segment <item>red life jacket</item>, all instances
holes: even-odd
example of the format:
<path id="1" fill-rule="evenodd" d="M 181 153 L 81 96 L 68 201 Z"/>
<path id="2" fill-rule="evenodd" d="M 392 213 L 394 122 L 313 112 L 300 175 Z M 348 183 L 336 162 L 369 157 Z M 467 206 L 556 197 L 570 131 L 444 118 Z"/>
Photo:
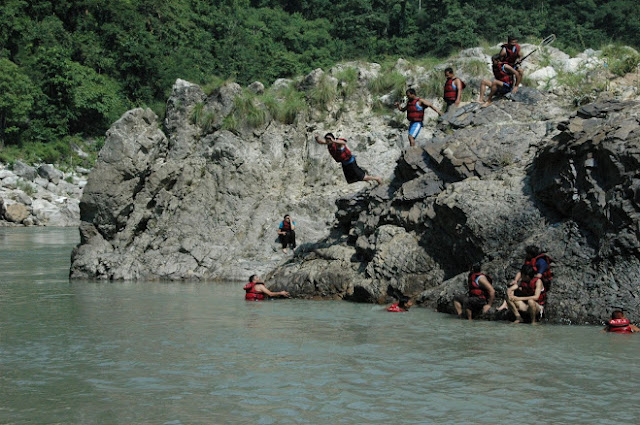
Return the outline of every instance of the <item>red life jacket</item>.
<path id="1" fill-rule="evenodd" d="M 504 65 L 509 65 L 505 62 L 501 62 L 497 65 L 493 65 L 492 69 L 494 76 L 497 80 L 509 85 L 509 86 L 513 86 L 513 75 L 504 70 Z"/>
<path id="2" fill-rule="evenodd" d="M 543 273 L 541 278 L 546 291 L 550 290 L 553 275 L 551 269 L 551 264 L 553 260 L 547 255 L 543 253 L 535 257 L 528 261 L 525 261 L 525 264 L 531 265 L 536 273 L 538 273 L 538 269 L 536 264 L 539 259 L 543 259 L 548 265 L 547 270 Z"/>
<path id="3" fill-rule="evenodd" d="M 399 307 L 398 303 L 394 304 L 393 304 L 389 307 L 387 309 L 388 312 L 407 312 L 407 310 L 403 309 L 400 307 Z"/>
<path id="4" fill-rule="evenodd" d="M 245 296 L 245 300 L 253 301 L 257 301 L 265 299 L 265 295 L 261 292 L 257 292 L 255 289 L 256 282 L 249 282 L 243 288 L 246 292 Z"/>
<path id="5" fill-rule="evenodd" d="M 453 78 L 448 78 L 444 86 L 444 94 L 443 98 L 448 101 L 456 101 L 458 92 L 458 90 L 463 89 L 467 86 L 460 79 L 461 87 L 454 88 L 454 82 L 456 78 Z"/>
<path id="6" fill-rule="evenodd" d="M 352 155 L 350 151 L 346 145 L 340 145 L 333 143 L 327 145 L 330 154 L 336 162 L 345 162 L 351 159 Z M 345 139 L 338 139 L 341 140 L 347 140 Z M 344 149 L 340 149 L 341 146 Z"/>
<path id="7" fill-rule="evenodd" d="M 510 46 L 507 44 L 503 44 L 500 48 L 504 48 L 506 53 L 505 62 L 509 64 L 509 65 L 513 65 L 517 62 L 519 53 L 520 53 L 520 48 L 519 44 L 515 43 L 514 46 Z"/>
<path id="8" fill-rule="evenodd" d="M 482 273 L 476 273 L 472 274 L 470 273 L 468 277 L 468 288 L 470 296 L 478 297 L 483 299 L 487 299 L 485 291 L 477 281 L 480 276 L 485 276 L 490 281 L 492 281 L 490 277 Z"/>
<path id="9" fill-rule="evenodd" d="M 619 333 L 633 333 L 633 332 L 630 326 L 630 321 L 626 317 L 621 319 L 613 319 L 609 320 L 608 325 L 608 332 Z"/>
<path id="10" fill-rule="evenodd" d="M 289 221 L 284 220 L 282 223 L 282 225 L 281 230 L 287 232 L 291 230 L 291 222 Z"/>
<path id="11" fill-rule="evenodd" d="M 520 288 L 522 292 L 522 296 L 526 297 L 534 295 L 536 290 L 536 283 L 539 278 L 535 277 L 529 282 L 522 281 Z M 536 300 L 540 305 L 544 305 L 546 300 L 546 292 L 543 284 L 543 288 L 538 299 Z"/>
<path id="12" fill-rule="evenodd" d="M 418 111 L 417 103 L 421 98 L 417 98 L 407 103 L 407 119 L 411 122 L 423 122 L 424 118 L 424 109 Z"/>

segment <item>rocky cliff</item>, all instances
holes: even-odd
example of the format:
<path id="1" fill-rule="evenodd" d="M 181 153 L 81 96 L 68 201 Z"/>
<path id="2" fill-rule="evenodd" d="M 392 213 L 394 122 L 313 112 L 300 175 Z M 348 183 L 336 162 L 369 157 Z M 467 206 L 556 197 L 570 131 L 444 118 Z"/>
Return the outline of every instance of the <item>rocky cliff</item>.
<path id="1" fill-rule="evenodd" d="M 385 301 L 389 288 L 417 298 L 421 304 L 450 312 L 452 295 L 464 291 L 466 271 L 471 263 L 481 261 L 500 292 L 522 262 L 524 246 L 532 243 L 544 247 L 554 260 L 554 282 L 545 316 L 549 321 L 600 322 L 617 305 L 640 317 L 640 258 L 638 250 L 640 196 L 638 192 L 639 105 L 634 90 L 604 93 L 599 102 L 575 109 L 561 89 L 542 92 L 525 88 L 511 100 L 500 100 L 485 109 L 469 103 L 424 128 L 415 148 L 407 149 L 406 133 L 400 112 L 373 113 L 371 104 L 393 104 L 393 94 L 374 96 L 368 89 L 381 72 L 375 64 L 348 64 L 357 70 L 357 94 L 298 115 L 292 124 L 283 124 L 270 116 L 256 128 L 244 123 L 230 130 L 224 124 L 244 90 L 235 84 L 226 84 L 208 96 L 197 86 L 180 80 L 175 84 L 163 124 L 150 110 L 131 110 L 113 125 L 81 199 L 81 243 L 73 252 L 71 277 L 109 279 L 246 279 L 250 273 L 266 273 L 275 286 L 300 297 L 331 297 L 370 302 Z M 383 186 L 363 183 L 348 186 L 324 147 L 313 143 L 313 133 L 331 131 L 347 138 L 361 166 L 386 179 Z M 293 258 L 283 255 L 275 242 L 277 226 L 285 212 L 294 216 L 301 244 Z M 296 82 L 279 81 L 273 86 L 294 86 L 308 94 L 327 81 L 339 87 L 338 68 L 325 73 L 319 70 Z M 394 69 L 416 85 L 426 71 L 400 60 Z M 208 126 L 192 118 L 197 107 L 210 112 Z M 460 55 L 458 67 L 469 61 L 472 51 Z M 480 77 L 459 73 L 469 84 Z M 504 317 L 492 311 L 490 318 Z"/>

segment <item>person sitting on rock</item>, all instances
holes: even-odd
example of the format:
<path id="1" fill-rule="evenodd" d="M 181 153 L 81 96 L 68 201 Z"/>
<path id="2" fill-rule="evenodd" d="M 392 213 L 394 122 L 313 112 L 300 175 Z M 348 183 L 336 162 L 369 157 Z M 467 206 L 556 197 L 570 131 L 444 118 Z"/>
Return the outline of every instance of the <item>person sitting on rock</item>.
<path id="1" fill-rule="evenodd" d="M 640 328 L 630 323 L 629 319 L 625 317 L 623 310 L 616 310 L 612 312 L 611 319 L 607 323 L 603 331 L 615 333 L 631 333 L 640 332 Z"/>
<path id="2" fill-rule="evenodd" d="M 444 87 L 444 94 L 443 98 L 446 104 L 445 109 L 445 114 L 453 104 L 457 108 L 460 104 L 462 95 L 462 91 L 466 85 L 457 77 L 454 74 L 453 68 L 447 67 L 444 72 L 446 79 Z"/>
<path id="3" fill-rule="evenodd" d="M 408 137 L 410 146 L 415 146 L 415 141 L 423 125 L 425 108 L 430 108 L 442 116 L 442 112 L 429 102 L 417 96 L 415 89 L 409 88 L 406 93 L 408 100 L 405 106 L 401 107 L 399 103 L 395 102 L 395 106 L 402 112 L 407 111 L 407 118 L 410 123 L 408 133 Z"/>
<path id="4" fill-rule="evenodd" d="M 471 268 L 467 279 L 468 295 L 460 295 L 455 297 L 453 303 L 458 317 L 462 318 L 463 309 L 465 311 L 467 319 L 472 321 L 472 316 L 479 313 L 486 314 L 490 309 L 495 298 L 495 291 L 493 287 L 491 278 L 487 275 L 481 272 L 481 264 L 474 264 Z"/>
<path id="5" fill-rule="evenodd" d="M 292 250 L 296 248 L 295 231 L 295 223 L 288 214 L 284 216 L 283 222 L 282 220 L 277 231 L 279 240 L 282 245 L 282 249 L 283 253 L 287 254 L 287 246 L 291 246 Z"/>
<path id="6" fill-rule="evenodd" d="M 260 280 L 258 276 L 254 274 L 255 275 L 250 276 L 249 281 L 243 288 L 246 292 L 245 296 L 245 300 L 252 301 L 260 301 L 265 299 L 268 297 L 277 297 L 275 296 L 290 297 L 289 292 L 285 291 L 273 292 L 266 288 L 264 282 Z"/>
<path id="7" fill-rule="evenodd" d="M 493 96 L 497 93 L 503 95 L 510 92 L 514 94 L 517 92 L 521 79 L 520 75 L 513 67 L 506 63 L 500 61 L 500 55 L 498 54 L 492 56 L 492 69 L 495 79 L 492 81 L 486 80 L 482 80 L 480 90 L 480 95 L 479 102 L 483 103 L 483 107 L 489 106 L 492 102 Z M 490 87 L 490 93 L 486 102 L 484 100 L 485 90 Z"/>
<path id="8" fill-rule="evenodd" d="M 517 43 L 518 39 L 514 36 L 510 35 L 506 44 L 501 45 L 501 49 L 499 53 L 501 60 L 511 66 L 520 76 L 521 81 L 523 77 L 523 70 L 520 61 L 522 57 L 520 45 Z"/>
<path id="9" fill-rule="evenodd" d="M 371 176 L 366 174 L 358 165 L 355 157 L 346 146 L 347 140 L 343 138 L 336 138 L 332 133 L 328 133 L 324 136 L 324 140 L 322 139 L 316 133 L 315 137 L 316 143 L 327 145 L 330 154 L 334 160 L 342 165 L 343 172 L 347 182 L 349 184 L 361 181 L 375 181 L 379 184 L 382 184 L 382 178 L 378 176 Z"/>
<path id="10" fill-rule="evenodd" d="M 544 285 L 545 291 L 549 290 L 551 286 L 552 276 L 551 267 L 550 267 L 552 260 L 545 252 L 535 245 L 529 245 L 525 247 L 525 256 L 524 265 L 531 265 L 536 273 L 535 276 L 541 279 Z M 509 284 L 508 288 L 517 288 L 521 280 L 521 273 L 520 270 Z M 500 311 L 506 309 L 507 306 L 506 301 L 496 310 Z M 507 298 L 514 295 L 513 290 L 509 289 L 507 291 Z"/>
<path id="11" fill-rule="evenodd" d="M 403 296 L 401 296 L 398 301 L 398 303 L 393 304 L 386 309 L 386 311 L 391 312 L 406 312 L 412 307 L 413 303 L 413 302 L 410 298 Z"/>
<path id="12" fill-rule="evenodd" d="M 521 267 L 520 274 L 521 278 L 520 285 L 513 285 L 509 289 L 513 295 L 509 296 L 506 301 L 508 307 L 515 317 L 514 323 L 521 323 L 523 320 L 520 312 L 528 312 L 530 316 L 532 325 L 536 323 L 538 317 L 542 315 L 546 298 L 546 293 L 541 279 L 537 277 L 534 269 L 530 264 L 526 264 Z"/>

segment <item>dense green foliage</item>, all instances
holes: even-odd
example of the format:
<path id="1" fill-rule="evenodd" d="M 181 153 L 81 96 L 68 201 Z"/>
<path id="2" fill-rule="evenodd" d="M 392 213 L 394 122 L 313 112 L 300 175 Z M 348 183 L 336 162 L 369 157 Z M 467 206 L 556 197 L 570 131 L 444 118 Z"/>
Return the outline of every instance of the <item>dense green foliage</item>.
<path id="1" fill-rule="evenodd" d="M 522 0 L 518 1 L 456 0 L 221 0 L 210 2 L 191 0 L 113 0 L 109 2 L 94 0 L 4 0 L 0 12 L 0 144 L 17 146 L 34 142 L 56 143 L 75 135 L 84 137 L 103 134 L 107 127 L 129 107 L 143 105 L 161 108 L 175 78 L 182 78 L 202 84 L 211 83 L 213 75 L 245 84 L 258 80 L 268 85 L 277 78 L 297 75 L 347 59 L 377 60 L 390 56 L 419 57 L 427 54 L 445 56 L 456 49 L 478 45 L 481 40 L 498 41 L 513 33 L 525 40 L 535 41 L 553 32 L 559 36 L 556 46 L 573 52 L 614 42 L 638 47 L 640 43 L 640 17 L 636 0 Z M 286 109 L 271 111 L 285 121 L 292 119 Z M 314 102 L 322 103 L 330 93 L 313 93 Z M 395 86 L 396 81 L 390 77 L 378 84 Z M 345 76 L 344 90 L 351 89 Z M 204 115 L 197 122 L 208 121 Z"/>

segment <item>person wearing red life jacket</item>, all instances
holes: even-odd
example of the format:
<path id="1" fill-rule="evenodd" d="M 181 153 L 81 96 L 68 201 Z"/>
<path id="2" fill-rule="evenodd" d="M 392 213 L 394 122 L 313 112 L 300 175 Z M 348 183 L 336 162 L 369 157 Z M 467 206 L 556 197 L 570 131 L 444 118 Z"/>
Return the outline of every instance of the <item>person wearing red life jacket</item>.
<path id="1" fill-rule="evenodd" d="M 277 232 L 279 240 L 282 246 L 283 253 L 287 254 L 287 246 L 291 246 L 292 250 L 296 248 L 295 231 L 295 222 L 291 218 L 289 214 L 285 215 L 283 220 L 280 224 Z"/>
<path id="2" fill-rule="evenodd" d="M 520 61 L 522 57 L 520 45 L 517 42 L 517 38 L 511 35 L 510 35 L 506 44 L 501 45 L 500 56 L 502 62 L 505 62 L 511 66 L 515 70 L 520 74 L 520 78 L 522 81 L 523 74 L 523 70 Z"/>
<path id="3" fill-rule="evenodd" d="M 478 263 L 472 266 L 468 275 L 467 281 L 468 293 L 465 295 L 459 295 L 454 298 L 453 304 L 457 314 L 461 318 L 464 309 L 467 320 L 472 320 L 474 314 L 485 314 L 490 310 L 495 298 L 495 290 L 492 285 L 491 278 L 487 275 L 481 272 L 482 265 Z"/>
<path id="4" fill-rule="evenodd" d="M 625 317 L 624 313 L 620 309 L 612 312 L 611 318 L 603 330 L 607 332 L 618 333 L 633 333 L 640 332 L 640 328 L 630 323 L 629 319 Z"/>
<path id="5" fill-rule="evenodd" d="M 446 79 L 444 87 L 444 93 L 443 98 L 446 104 L 444 112 L 446 113 L 453 104 L 456 107 L 458 107 L 461 101 L 462 91 L 466 86 L 459 78 L 454 75 L 453 67 L 447 67 L 444 72 Z"/>
<path id="6" fill-rule="evenodd" d="M 365 171 L 358 166 L 355 156 L 351 153 L 347 146 L 347 140 L 343 138 L 337 138 L 331 133 L 327 133 L 322 140 L 316 133 L 315 139 L 318 144 L 327 145 L 329 153 L 335 161 L 342 165 L 343 173 L 346 179 L 349 184 L 361 181 L 375 181 L 379 184 L 382 184 L 382 178 L 378 176 L 373 176 L 367 175 Z"/>
<path id="7" fill-rule="evenodd" d="M 405 106 L 400 106 L 400 102 L 395 102 L 395 107 L 402 112 L 407 111 L 407 118 L 410 122 L 408 136 L 410 146 L 415 146 L 415 140 L 423 126 L 424 114 L 426 108 L 432 108 L 438 115 L 442 115 L 442 112 L 429 102 L 417 96 L 415 89 L 411 88 L 406 91 L 406 94 L 408 100 Z"/>
<path id="8" fill-rule="evenodd" d="M 386 309 L 386 311 L 391 312 L 406 312 L 410 309 L 413 304 L 412 300 L 406 297 L 400 297 L 398 301 L 398 303 L 393 304 Z"/>
<path id="9" fill-rule="evenodd" d="M 515 317 L 514 323 L 519 323 L 523 322 L 521 312 L 528 312 L 530 316 L 532 324 L 535 324 L 538 318 L 543 312 L 546 299 L 546 293 L 541 279 L 537 277 L 534 268 L 528 264 L 524 264 L 520 271 L 521 280 L 519 286 L 513 285 L 509 289 L 511 294 L 506 301 L 508 307 Z"/>
<path id="10" fill-rule="evenodd" d="M 505 62 L 501 62 L 499 54 L 492 56 L 492 69 L 495 79 L 492 81 L 486 80 L 482 80 L 480 90 L 479 102 L 482 103 L 482 107 L 489 106 L 492 102 L 493 96 L 497 93 L 504 95 L 510 92 L 514 94 L 517 92 L 521 79 L 520 74 L 511 66 Z M 490 92 L 486 102 L 484 100 L 485 93 L 487 88 L 490 88 Z"/>
<path id="11" fill-rule="evenodd" d="M 250 301 L 260 301 L 270 297 L 282 296 L 283 297 L 289 297 L 289 293 L 286 291 L 273 292 L 267 289 L 263 281 L 261 281 L 257 275 L 252 275 L 249 279 L 249 283 L 245 284 L 243 289 L 245 290 L 245 300 Z"/>

